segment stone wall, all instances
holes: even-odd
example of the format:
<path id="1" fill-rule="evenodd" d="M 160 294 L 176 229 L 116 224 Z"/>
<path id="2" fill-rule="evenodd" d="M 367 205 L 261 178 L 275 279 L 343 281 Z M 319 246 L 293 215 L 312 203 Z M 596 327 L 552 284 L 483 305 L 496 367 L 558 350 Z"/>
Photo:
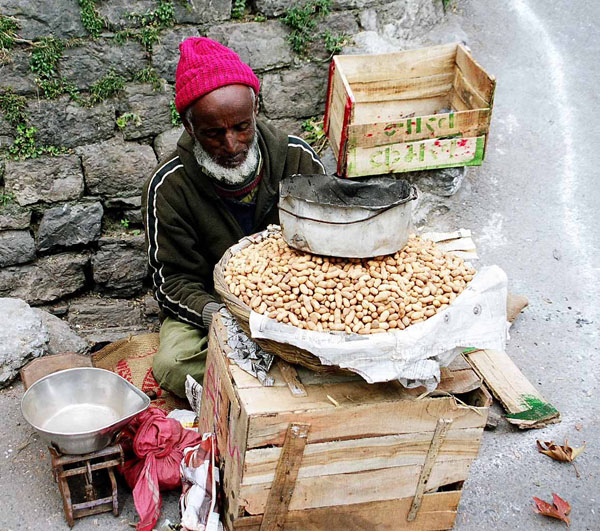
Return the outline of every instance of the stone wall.
<path id="1" fill-rule="evenodd" d="M 174 74 L 178 58 L 178 42 L 189 36 L 209 36 L 236 50 L 261 78 L 260 106 L 262 116 L 298 134 L 303 119 L 323 114 L 329 57 L 320 34 L 355 37 L 369 32 L 410 43 L 443 17 L 442 0 L 332 0 L 330 13 L 320 18 L 305 56 L 293 52 L 288 39 L 290 28 L 282 21 L 287 8 L 303 4 L 281 0 L 247 0 L 245 12 L 239 21 L 232 19 L 232 0 L 57 0 L 51 3 L 31 0 L 0 0 L 0 35 L 13 38 L 0 40 L 0 101 L 4 113 L 0 113 L 0 297 L 19 297 L 31 304 L 45 306 L 65 319 L 92 341 L 109 340 L 156 324 L 156 306 L 147 294 L 149 289 L 139 197 L 144 182 L 160 159 L 173 148 L 182 129 L 173 125 Z"/>

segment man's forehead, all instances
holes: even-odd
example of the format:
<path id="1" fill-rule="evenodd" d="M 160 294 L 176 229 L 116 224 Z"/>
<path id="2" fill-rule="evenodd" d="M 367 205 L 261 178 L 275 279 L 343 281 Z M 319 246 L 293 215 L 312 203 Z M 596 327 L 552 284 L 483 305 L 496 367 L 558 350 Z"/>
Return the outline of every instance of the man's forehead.
<path id="1" fill-rule="evenodd" d="M 207 94 L 192 104 L 192 115 L 194 122 L 205 127 L 219 127 L 224 123 L 234 122 L 233 124 L 252 118 L 254 111 L 254 99 L 250 87 L 243 85 L 228 85 L 215 90 Z"/>

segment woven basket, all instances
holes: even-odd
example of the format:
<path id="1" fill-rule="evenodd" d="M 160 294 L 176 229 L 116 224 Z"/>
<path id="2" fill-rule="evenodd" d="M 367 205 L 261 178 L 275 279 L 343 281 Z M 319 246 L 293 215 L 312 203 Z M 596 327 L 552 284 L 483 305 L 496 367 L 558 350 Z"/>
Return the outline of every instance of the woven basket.
<path id="1" fill-rule="evenodd" d="M 214 269 L 214 288 L 221 297 L 227 308 L 234 317 L 247 336 L 251 337 L 249 322 L 251 308 L 239 298 L 232 294 L 224 278 L 224 272 L 231 257 L 250 245 L 257 243 L 269 236 L 271 232 L 267 230 L 245 238 L 227 250 Z M 318 357 L 307 351 L 295 346 L 266 339 L 252 339 L 266 352 L 271 353 L 290 363 L 300 365 L 319 373 L 337 373 L 352 374 L 351 372 L 335 366 L 323 365 Z"/>

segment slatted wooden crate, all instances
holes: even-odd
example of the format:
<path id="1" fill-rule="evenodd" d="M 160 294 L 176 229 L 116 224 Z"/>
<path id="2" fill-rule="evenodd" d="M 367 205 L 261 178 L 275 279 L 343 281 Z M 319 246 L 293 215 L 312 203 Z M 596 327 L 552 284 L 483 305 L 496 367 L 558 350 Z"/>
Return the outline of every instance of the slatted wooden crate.
<path id="1" fill-rule="evenodd" d="M 472 57 L 465 47 L 458 43 L 408 51 L 377 55 L 337 56 L 331 61 L 324 127 L 338 163 L 337 172 L 340 177 L 355 177 L 427 169 L 481 164 L 484 157 L 493 103 L 495 80 Z"/>
<path id="2" fill-rule="evenodd" d="M 467 365 L 447 374 L 441 385 L 442 396 L 417 399 L 423 390 L 406 390 L 397 383 L 369 384 L 354 375 L 324 376 L 299 368 L 300 385 L 295 385 L 288 373 L 294 371 L 292 366 L 278 364 L 271 371 L 275 380 L 274 387 L 265 387 L 227 359 L 226 329 L 218 316 L 211 326 L 200 424 L 201 430 L 216 432 L 221 464 L 225 503 L 225 522 L 228 529 L 276 529 L 277 522 L 287 530 L 395 530 L 399 529 L 438 530 L 452 528 L 461 494 L 462 484 L 477 453 L 491 400 L 474 372 Z M 406 520 L 417 491 L 423 494 L 415 520 Z M 434 437 L 434 431 L 440 428 L 440 419 L 446 419 L 448 430 L 444 438 Z M 432 448 L 432 440 L 442 442 L 437 457 L 426 459 Z M 464 391 L 459 402 L 447 392 L 453 390 Z M 432 466 L 427 481 L 422 478 L 427 463 Z"/>

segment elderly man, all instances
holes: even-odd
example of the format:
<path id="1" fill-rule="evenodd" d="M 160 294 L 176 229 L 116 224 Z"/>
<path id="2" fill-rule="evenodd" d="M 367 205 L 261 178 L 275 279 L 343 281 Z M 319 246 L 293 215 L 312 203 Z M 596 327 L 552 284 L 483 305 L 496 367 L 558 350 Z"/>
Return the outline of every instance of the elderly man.
<path id="1" fill-rule="evenodd" d="M 142 196 L 149 259 L 155 295 L 161 310 L 160 348 L 154 359 L 153 372 L 160 386 L 185 397 L 185 378 L 188 373 L 201 382 L 204 373 L 208 330 L 213 313 L 222 305 L 213 289 L 213 268 L 226 250 L 244 236 L 262 230 L 269 224 L 278 223 L 278 183 L 287 176 L 298 173 L 323 173 L 323 166 L 310 146 L 299 138 L 285 134 L 272 126 L 257 119 L 259 80 L 250 68 L 231 50 L 208 38 L 189 38 L 180 44 L 180 59 L 176 70 L 175 103 L 185 128 L 175 151 L 162 162 L 147 182 Z"/>

